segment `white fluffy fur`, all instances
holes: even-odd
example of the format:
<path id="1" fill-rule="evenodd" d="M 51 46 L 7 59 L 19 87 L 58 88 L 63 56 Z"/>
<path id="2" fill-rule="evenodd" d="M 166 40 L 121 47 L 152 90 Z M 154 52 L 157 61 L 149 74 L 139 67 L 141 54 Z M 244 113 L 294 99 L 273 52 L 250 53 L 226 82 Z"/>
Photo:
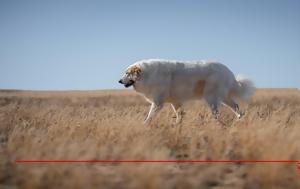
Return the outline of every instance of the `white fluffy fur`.
<path id="1" fill-rule="evenodd" d="M 161 108 L 165 102 L 171 103 L 176 115 L 176 123 L 180 122 L 182 118 L 182 111 L 181 107 L 184 102 L 188 100 L 204 98 L 212 110 L 213 115 L 217 118 L 218 116 L 218 110 L 221 103 L 231 108 L 235 114 L 239 117 L 242 115 L 237 104 L 237 99 L 246 100 L 253 94 L 254 90 L 253 83 L 248 79 L 238 77 L 236 80 L 233 73 L 224 65 L 218 62 L 206 61 L 192 61 L 188 62 L 180 61 L 174 61 L 158 59 L 150 59 L 148 60 L 142 60 L 130 65 L 127 69 L 127 71 L 135 67 L 139 68 L 141 72 L 137 75 L 133 75 L 127 72 L 119 82 L 125 85 L 132 81 L 133 83 L 134 89 L 138 92 L 143 94 L 147 100 L 151 103 L 151 107 L 147 117 L 144 123 L 149 123 Z"/>

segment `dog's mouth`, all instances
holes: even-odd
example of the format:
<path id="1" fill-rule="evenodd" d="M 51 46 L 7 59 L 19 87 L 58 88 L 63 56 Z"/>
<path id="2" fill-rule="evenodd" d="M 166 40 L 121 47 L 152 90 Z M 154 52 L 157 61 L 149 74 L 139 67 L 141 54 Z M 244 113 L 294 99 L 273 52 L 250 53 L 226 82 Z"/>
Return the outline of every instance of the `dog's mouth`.
<path id="1" fill-rule="evenodd" d="M 129 82 L 127 83 L 123 83 L 122 79 L 118 81 L 120 82 L 118 83 L 122 84 L 127 88 L 133 85 L 135 82 L 134 80 L 129 80 Z"/>
<path id="2" fill-rule="evenodd" d="M 134 81 L 132 80 L 130 80 L 129 83 L 124 84 L 125 87 L 127 88 L 133 85 L 134 83 Z"/>

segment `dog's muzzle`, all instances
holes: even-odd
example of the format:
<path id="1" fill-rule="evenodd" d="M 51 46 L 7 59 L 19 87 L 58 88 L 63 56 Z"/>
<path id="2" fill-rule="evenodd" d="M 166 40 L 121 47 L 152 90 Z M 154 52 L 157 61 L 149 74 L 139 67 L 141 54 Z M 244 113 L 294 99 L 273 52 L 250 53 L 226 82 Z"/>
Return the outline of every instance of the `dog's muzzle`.
<path id="1" fill-rule="evenodd" d="M 123 81 L 121 80 L 119 80 L 119 83 L 122 84 L 127 88 L 133 85 L 135 83 L 133 82 L 135 81 L 131 80 L 127 83 L 123 83 Z"/>

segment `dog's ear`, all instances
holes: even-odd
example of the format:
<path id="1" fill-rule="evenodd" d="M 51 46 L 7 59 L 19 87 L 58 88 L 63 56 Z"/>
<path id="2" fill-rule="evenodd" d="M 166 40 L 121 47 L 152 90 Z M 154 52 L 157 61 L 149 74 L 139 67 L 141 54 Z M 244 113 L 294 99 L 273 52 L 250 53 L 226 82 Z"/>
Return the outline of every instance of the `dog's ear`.
<path id="1" fill-rule="evenodd" d="M 135 65 L 131 67 L 128 71 L 132 76 L 135 81 L 140 80 L 141 72 L 142 72 L 140 66 L 139 65 Z"/>
<path id="2" fill-rule="evenodd" d="M 138 66 L 136 66 L 135 71 L 136 74 L 139 75 L 140 75 L 141 71 L 141 68 Z"/>
<path id="3" fill-rule="evenodd" d="M 129 73 L 136 75 L 140 75 L 141 71 L 141 70 L 140 66 L 136 65 L 132 67 L 131 67 L 129 71 Z"/>

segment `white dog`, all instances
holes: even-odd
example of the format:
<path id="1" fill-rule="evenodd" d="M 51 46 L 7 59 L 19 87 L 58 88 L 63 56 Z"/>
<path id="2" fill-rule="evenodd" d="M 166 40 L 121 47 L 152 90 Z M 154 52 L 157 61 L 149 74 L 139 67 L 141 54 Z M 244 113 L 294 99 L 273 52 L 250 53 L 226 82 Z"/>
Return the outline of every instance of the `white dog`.
<path id="1" fill-rule="evenodd" d="M 136 62 L 128 67 L 125 74 L 119 82 L 120 83 L 127 87 L 133 86 L 136 91 L 142 93 L 145 97 L 147 101 L 151 102 L 151 107 L 147 117 L 144 123 L 149 123 L 163 106 L 163 102 L 171 103 L 172 107 L 176 114 L 176 123 L 180 123 L 182 119 L 182 103 L 188 100 L 204 98 L 209 105 L 215 118 L 217 118 L 219 113 L 218 109 L 221 103 L 231 108 L 231 109 L 239 119 L 242 115 L 237 102 L 238 99 L 246 100 L 254 93 L 254 87 L 251 81 L 247 79 L 235 78 L 232 72 L 227 67 L 220 63 L 208 61 L 193 61 L 189 62 L 175 61 L 156 59 L 149 59 Z"/>

